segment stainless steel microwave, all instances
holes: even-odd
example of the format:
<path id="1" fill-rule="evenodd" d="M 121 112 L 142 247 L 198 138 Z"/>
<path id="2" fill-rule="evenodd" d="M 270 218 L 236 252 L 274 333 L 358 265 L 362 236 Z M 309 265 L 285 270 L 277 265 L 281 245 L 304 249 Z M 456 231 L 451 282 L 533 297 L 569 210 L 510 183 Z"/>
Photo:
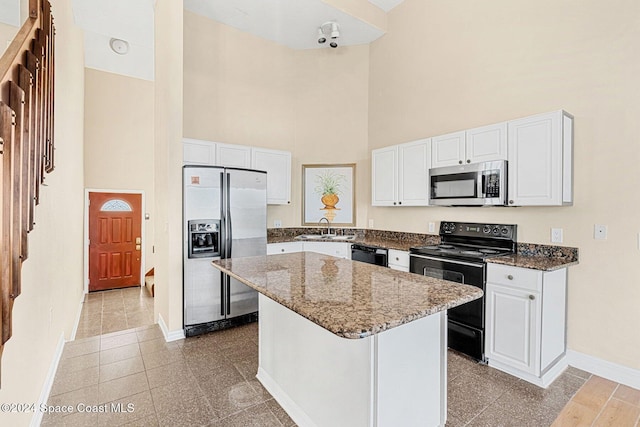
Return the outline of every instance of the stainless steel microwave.
<path id="1" fill-rule="evenodd" d="M 429 170 L 430 200 L 430 205 L 455 206 L 475 206 L 506 205 L 507 199 L 507 162 L 503 160 L 454 166 L 433 168 Z"/>

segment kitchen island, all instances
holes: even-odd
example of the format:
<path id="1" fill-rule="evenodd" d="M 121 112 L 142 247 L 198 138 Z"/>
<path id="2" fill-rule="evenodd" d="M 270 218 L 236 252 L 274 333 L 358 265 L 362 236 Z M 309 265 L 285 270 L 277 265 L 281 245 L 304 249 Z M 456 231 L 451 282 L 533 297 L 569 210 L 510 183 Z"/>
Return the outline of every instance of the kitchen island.
<path id="1" fill-rule="evenodd" d="M 443 426 L 446 419 L 446 310 L 482 296 L 482 291 L 474 287 L 310 252 L 301 252 L 213 261 L 214 266 L 258 291 L 260 316 L 259 335 L 259 365 L 257 377 L 297 424 L 303 426 Z"/>

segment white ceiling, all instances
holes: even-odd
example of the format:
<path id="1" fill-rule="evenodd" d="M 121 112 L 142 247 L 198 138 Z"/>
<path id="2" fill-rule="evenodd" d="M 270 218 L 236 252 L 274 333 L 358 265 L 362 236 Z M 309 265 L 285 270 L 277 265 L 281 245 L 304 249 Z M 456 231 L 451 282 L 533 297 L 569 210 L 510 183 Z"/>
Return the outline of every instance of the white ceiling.
<path id="1" fill-rule="evenodd" d="M 336 21 L 340 26 L 339 46 L 367 44 L 383 35 L 383 31 L 320 0 L 184 0 L 184 6 L 187 10 L 294 49 L 313 49 L 328 46 L 317 44 L 317 28 L 327 21 Z M 148 80 L 154 80 L 154 12 L 155 0 L 72 0 L 75 23 L 85 31 L 85 66 L 105 71 Z M 110 49 L 109 42 L 112 37 L 129 42 L 129 54 L 118 55 Z M 404 0 L 368 0 L 386 12 Z M 13 11 L 21 0 L 0 0 L 0 10 L 5 10 L 5 3 Z"/>
<path id="2" fill-rule="evenodd" d="M 21 25 L 20 16 L 20 0 L 0 0 L 0 23 L 2 23 L 18 27 Z"/>
<path id="3" fill-rule="evenodd" d="M 317 43 L 317 29 L 324 23 L 328 21 L 336 21 L 340 27 L 339 46 L 367 44 L 381 36 L 384 32 L 351 15 L 334 8 L 320 0 L 195 0 L 184 0 L 185 9 L 257 36 L 294 49 L 310 49 L 326 47 Z"/>

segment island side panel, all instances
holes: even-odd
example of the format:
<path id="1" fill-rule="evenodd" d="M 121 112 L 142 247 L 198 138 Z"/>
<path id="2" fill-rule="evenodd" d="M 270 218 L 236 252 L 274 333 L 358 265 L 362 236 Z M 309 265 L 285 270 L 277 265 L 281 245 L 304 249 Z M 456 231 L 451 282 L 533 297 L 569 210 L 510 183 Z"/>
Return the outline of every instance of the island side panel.
<path id="1" fill-rule="evenodd" d="M 373 352 L 373 338 L 347 339 L 336 336 L 283 306 L 260 294 L 259 299 L 259 368 L 257 378 L 300 427 L 323 426 L 372 426 L 373 374 L 372 362 Z"/>
<path id="2" fill-rule="evenodd" d="M 257 377 L 297 424 L 302 427 L 315 426 L 383 427 L 408 426 L 433 427 L 446 424 L 446 312 L 441 312 L 362 339 L 347 339 L 336 336 L 299 315 L 260 294 L 259 355 L 259 369 Z"/>
<path id="3" fill-rule="evenodd" d="M 446 331 L 447 321 L 446 312 L 437 313 L 375 335 L 376 396 L 377 426 L 444 426 L 446 421 L 447 389 L 446 380 L 447 354 Z"/>

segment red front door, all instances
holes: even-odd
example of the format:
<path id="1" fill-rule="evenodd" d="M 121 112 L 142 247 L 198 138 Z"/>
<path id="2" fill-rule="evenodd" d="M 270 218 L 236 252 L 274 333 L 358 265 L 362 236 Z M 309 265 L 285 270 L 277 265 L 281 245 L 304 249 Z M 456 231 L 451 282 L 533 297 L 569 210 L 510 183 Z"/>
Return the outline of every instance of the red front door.
<path id="1" fill-rule="evenodd" d="M 140 286 L 141 232 L 141 194 L 89 192 L 89 291 L 94 291 L 135 286 Z"/>

